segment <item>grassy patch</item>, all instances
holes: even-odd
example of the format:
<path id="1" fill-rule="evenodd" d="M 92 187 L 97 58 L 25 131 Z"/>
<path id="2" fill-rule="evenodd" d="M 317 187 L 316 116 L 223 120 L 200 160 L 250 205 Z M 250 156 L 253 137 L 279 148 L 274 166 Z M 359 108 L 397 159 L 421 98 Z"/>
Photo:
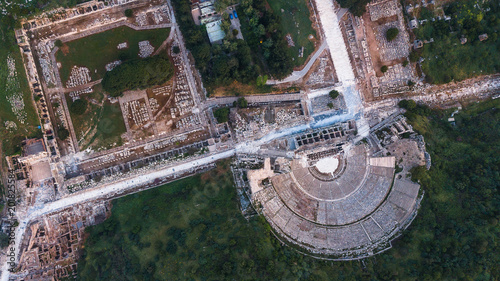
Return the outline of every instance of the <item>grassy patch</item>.
<path id="1" fill-rule="evenodd" d="M 121 135 L 126 132 L 126 129 L 119 103 L 112 104 L 108 102 L 105 102 L 102 108 L 102 111 L 96 127 L 96 132 L 94 135 L 90 146 L 94 149 L 108 149 L 114 147 L 121 146 L 123 143 Z"/>
<path id="2" fill-rule="evenodd" d="M 87 101 L 87 111 L 82 115 L 77 115 L 71 114 L 72 123 L 77 137 L 80 151 L 90 147 L 95 150 L 102 149 L 107 149 L 122 145 L 121 135 L 126 132 L 126 130 L 119 104 L 117 103 L 112 104 L 107 101 L 103 101 L 104 97 L 99 86 L 97 86 L 92 93 L 80 97 Z M 71 98 L 67 94 L 68 107 L 72 103 Z"/>
<path id="3" fill-rule="evenodd" d="M 169 36 L 170 28 L 137 31 L 125 26 L 123 26 L 66 43 L 56 54 L 57 61 L 61 63 L 60 74 L 63 84 L 67 81 L 73 66 L 84 66 L 89 68 L 93 80 L 102 78 L 106 72 L 105 65 L 111 62 L 118 60 L 125 61 L 131 59 L 138 58 L 139 50 L 138 42 L 148 40 L 155 49 L 159 47 L 162 43 Z M 117 49 L 117 45 L 127 41 L 128 47 L 124 49 Z"/>
<path id="4" fill-rule="evenodd" d="M 287 49 L 294 61 L 295 66 L 300 66 L 304 64 L 307 58 L 314 50 L 314 43 L 309 39 L 309 35 L 313 35 L 316 40 L 316 32 L 312 27 L 312 23 L 310 19 L 310 12 L 308 8 L 306 0 L 278 0 L 274 1 L 268 1 L 275 14 L 281 17 L 281 26 L 285 35 L 290 34 L 295 44 L 296 45 Z M 303 57 L 298 57 L 300 48 L 304 47 Z"/>
<path id="5" fill-rule="evenodd" d="M 5 26 L 1 26 L 0 29 L 0 138 L 2 142 L 2 147 L 4 155 L 10 155 L 20 153 L 20 140 L 31 137 L 41 137 L 41 132 L 38 128 L 39 124 L 38 117 L 33 103 L 32 98 L 22 61 L 21 54 L 15 40 L 13 30 L 8 30 Z M 13 110 L 11 103 L 8 100 L 14 96 L 21 96 L 25 108 L 20 111 L 23 117 L 19 118 Z M 14 77 L 9 77 L 9 69 L 7 60 L 10 56 L 15 62 L 15 71 L 16 73 Z M 8 129 L 6 122 L 14 122 L 16 127 Z"/>

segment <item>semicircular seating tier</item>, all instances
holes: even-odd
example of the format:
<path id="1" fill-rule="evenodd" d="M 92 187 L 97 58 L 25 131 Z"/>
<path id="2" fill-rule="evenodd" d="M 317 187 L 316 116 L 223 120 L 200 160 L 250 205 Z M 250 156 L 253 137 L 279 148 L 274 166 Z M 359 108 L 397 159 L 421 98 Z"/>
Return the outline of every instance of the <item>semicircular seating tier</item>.
<path id="1" fill-rule="evenodd" d="M 263 213 L 275 230 L 283 237 L 313 252 L 329 255 L 339 255 L 351 251 L 345 258 L 372 253 L 387 248 L 389 239 L 402 227 L 408 224 L 416 213 L 419 185 L 406 180 L 394 179 L 395 157 L 371 157 L 365 144 L 353 147 L 344 154 L 337 155 L 340 163 L 338 168 L 329 175 L 320 172 L 303 159 L 294 159 L 291 164 L 291 173 L 274 175 L 271 179 L 272 186 L 259 192 L 258 197 L 263 209 Z"/>

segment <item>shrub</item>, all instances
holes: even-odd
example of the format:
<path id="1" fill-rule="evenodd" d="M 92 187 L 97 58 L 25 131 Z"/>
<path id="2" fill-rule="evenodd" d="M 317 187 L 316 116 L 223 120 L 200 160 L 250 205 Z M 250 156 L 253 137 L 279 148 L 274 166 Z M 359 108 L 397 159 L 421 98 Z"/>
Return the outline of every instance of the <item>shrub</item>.
<path id="1" fill-rule="evenodd" d="M 55 44 L 55 46 L 60 48 L 61 47 L 63 46 L 63 42 L 62 41 L 58 39 L 59 40 L 56 40 L 54 44 Z"/>
<path id="2" fill-rule="evenodd" d="M 232 34 L 235 38 L 239 33 L 238 29 L 234 29 L 232 30 Z"/>
<path id="3" fill-rule="evenodd" d="M 403 67 L 405 67 L 409 64 L 408 60 L 404 60 L 402 64 Z"/>
<path id="4" fill-rule="evenodd" d="M 266 75 L 263 76 L 259 75 L 256 80 L 257 87 L 258 86 L 265 86 L 266 83 L 268 79 L 268 76 Z"/>
<path id="5" fill-rule="evenodd" d="M 86 101 L 82 99 L 79 99 L 71 103 L 69 110 L 72 113 L 76 115 L 80 115 L 84 114 L 87 108 L 87 103 Z"/>
<path id="6" fill-rule="evenodd" d="M 386 33 L 386 38 L 388 41 L 392 41 L 396 38 L 399 33 L 399 30 L 398 29 L 393 27 L 394 28 L 389 28 Z"/>
<path id="7" fill-rule="evenodd" d="M 333 107 L 333 103 L 328 103 L 327 105 L 331 110 Z"/>
<path id="8" fill-rule="evenodd" d="M 388 67 L 385 65 L 381 67 L 381 72 L 384 73 L 388 71 Z"/>
<path id="9" fill-rule="evenodd" d="M 248 103 L 246 99 L 244 97 L 240 97 L 237 102 L 237 106 L 240 108 L 244 108 L 248 107 Z"/>
<path id="10" fill-rule="evenodd" d="M 133 17 L 133 11 L 130 9 L 126 9 L 124 13 L 125 13 L 125 16 L 129 18 L 132 17 Z"/>
<path id="11" fill-rule="evenodd" d="M 332 90 L 329 92 L 329 96 L 333 99 L 336 99 L 339 95 L 340 93 L 336 90 Z"/>

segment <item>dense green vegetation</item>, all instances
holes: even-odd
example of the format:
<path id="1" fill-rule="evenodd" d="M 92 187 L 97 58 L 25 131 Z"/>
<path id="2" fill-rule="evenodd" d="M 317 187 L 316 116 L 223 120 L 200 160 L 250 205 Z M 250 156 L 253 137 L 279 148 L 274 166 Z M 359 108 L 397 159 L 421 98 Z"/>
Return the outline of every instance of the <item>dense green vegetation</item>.
<path id="1" fill-rule="evenodd" d="M 386 38 L 388 41 L 392 41 L 396 38 L 399 33 L 399 29 L 394 27 L 393 28 L 389 28 L 386 33 Z"/>
<path id="2" fill-rule="evenodd" d="M 204 26 L 196 26 L 192 18 L 190 6 L 188 1 L 174 0 L 175 13 L 187 46 L 195 58 L 196 66 L 201 72 L 209 92 L 215 88 L 229 85 L 235 81 L 246 84 L 254 84 L 259 75 L 268 74 L 275 78 L 282 78 L 290 74 L 293 69 L 293 61 L 287 49 L 287 44 L 280 23 L 280 17 L 274 14 L 272 10 L 267 10 L 263 0 L 247 0 L 242 2 L 238 10 L 239 18 L 242 25 L 243 40 L 237 39 L 229 30 L 229 15 L 225 13 L 222 28 L 226 33 L 226 37 L 221 44 L 210 45 Z"/>
<path id="3" fill-rule="evenodd" d="M 371 1 L 369 0 L 338 0 L 337 2 L 339 3 L 342 8 L 348 8 L 350 12 L 356 16 L 360 16 L 365 13 L 366 9 L 366 5 Z"/>
<path id="4" fill-rule="evenodd" d="M 474 105 L 455 115 L 456 126 L 447 121 L 450 111 L 433 112 L 424 106 L 407 103 L 409 110 L 406 114 L 413 126 L 426 137 L 428 151 L 432 157 L 432 168 L 428 171 L 423 168 L 416 169 L 413 174 L 413 178 L 418 179 L 423 185 L 427 194 L 418 217 L 412 228 L 411 235 L 405 235 L 398 251 L 417 251 L 421 258 L 418 265 L 420 270 L 428 269 L 427 275 L 437 279 L 451 278 L 480 280 L 497 279 L 500 275 L 498 265 L 500 261 L 498 238 L 500 234 L 500 227 L 498 223 L 500 206 L 500 158 L 498 152 L 500 148 L 500 100 L 493 100 Z"/>
<path id="5" fill-rule="evenodd" d="M 383 65 L 380 70 L 381 70 L 382 73 L 384 73 L 388 71 L 388 66 L 384 65 Z"/>
<path id="6" fill-rule="evenodd" d="M 433 38 L 434 42 L 424 45 L 423 49 L 418 52 L 425 60 L 421 63 L 428 82 L 433 83 L 446 83 L 453 80 L 458 81 L 475 76 L 500 72 L 500 41 L 497 34 L 500 29 L 500 7 L 497 1 L 469 1 L 463 0 L 452 2 L 444 8 L 445 14 L 451 16 L 451 20 L 447 21 L 443 19 L 438 20 L 431 10 L 423 9 L 420 13 L 420 19 L 429 19 L 424 24 L 414 31 L 419 40 L 429 40 Z M 488 33 L 488 39 L 484 41 L 479 41 L 479 34 Z M 459 40 L 466 37 L 467 43 L 462 45 Z M 409 57 L 413 62 L 417 59 Z M 434 22 L 431 18 L 436 18 Z"/>
<path id="7" fill-rule="evenodd" d="M 106 72 L 105 66 L 109 63 L 118 60 L 125 61 L 138 58 L 139 50 L 138 42 L 148 40 L 155 49 L 159 47 L 162 43 L 169 36 L 170 28 L 137 31 L 125 26 L 121 26 L 113 29 L 65 43 L 56 54 L 57 61 L 61 63 L 60 74 L 62 82 L 65 83 L 68 79 L 73 66 L 85 66 L 90 70 L 90 74 L 93 80 L 102 79 Z M 117 49 L 117 45 L 124 42 L 128 43 L 128 47 L 123 49 Z"/>
<path id="8" fill-rule="evenodd" d="M 227 162 L 221 163 L 215 170 L 148 191 L 115 200 L 111 217 L 104 223 L 88 229 L 89 235 L 79 267 L 79 280 L 176 280 L 180 279 L 229 280 L 458 280 L 496 280 L 500 277 L 499 264 L 500 200 L 498 191 L 500 180 L 500 161 L 498 153 L 500 144 L 500 100 L 477 104 L 455 115 L 456 125 L 448 123 L 449 111 L 434 111 L 411 102 L 404 105 L 409 109 L 406 115 L 413 126 L 425 136 L 433 164 L 432 169 L 419 168 L 414 170 L 413 178 L 420 181 L 426 193 L 417 218 L 389 252 L 358 262 L 331 262 L 312 259 L 280 244 L 271 233 L 268 224 L 260 217 L 245 220 L 237 209 L 236 196 Z"/>
<path id="9" fill-rule="evenodd" d="M 143 89 L 151 86 L 163 84 L 173 76 L 174 70 L 172 65 L 168 58 L 163 56 L 159 55 L 143 59 L 137 59 L 126 61 L 112 70 L 106 73 L 102 81 L 103 89 L 113 97 L 120 96 L 124 91 L 128 90 Z"/>
<path id="10" fill-rule="evenodd" d="M 214 116 L 216 119 L 218 123 L 223 123 L 228 121 L 229 120 L 229 116 L 230 110 L 228 107 L 221 107 L 223 108 L 219 108 L 214 111 Z"/>
<path id="11" fill-rule="evenodd" d="M 240 108 L 247 108 L 248 106 L 248 102 L 244 97 L 240 97 L 234 104 L 234 106 L 236 106 Z"/>
<path id="12" fill-rule="evenodd" d="M 70 113 L 77 115 L 81 115 L 85 113 L 87 109 L 87 101 L 82 99 L 79 99 L 74 101 L 70 103 L 69 109 Z"/>

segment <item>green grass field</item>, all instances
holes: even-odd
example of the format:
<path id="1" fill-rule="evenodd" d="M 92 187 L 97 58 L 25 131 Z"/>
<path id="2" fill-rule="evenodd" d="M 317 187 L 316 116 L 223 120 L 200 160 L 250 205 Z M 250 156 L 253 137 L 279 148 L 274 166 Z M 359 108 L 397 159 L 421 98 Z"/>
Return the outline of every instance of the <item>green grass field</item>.
<path id="1" fill-rule="evenodd" d="M 281 17 L 281 25 L 285 35 L 289 33 L 292 36 L 295 46 L 288 49 L 292 57 L 295 59 L 294 62 L 296 66 L 300 66 L 304 64 L 307 58 L 314 50 L 314 43 L 309 39 L 309 35 L 313 35 L 316 40 L 316 31 L 312 27 L 312 23 L 309 17 L 310 15 L 306 0 L 276 0 L 274 1 L 267 1 L 275 13 L 275 14 Z M 299 58 L 299 51 L 302 46 L 304 47 L 304 52 L 303 57 Z"/>
<path id="2" fill-rule="evenodd" d="M 107 149 L 122 145 L 121 135 L 126 132 L 126 130 L 119 104 L 117 103 L 112 104 L 107 101 L 100 105 L 104 97 L 100 85 L 95 87 L 93 93 L 82 95 L 81 98 L 87 100 L 87 110 L 83 115 L 79 116 L 71 114 L 72 123 L 77 137 L 80 151 L 89 147 L 94 150 Z M 66 97 L 69 107 L 73 103 L 68 94 Z"/>
<path id="3" fill-rule="evenodd" d="M 139 49 L 138 44 L 139 41 L 149 40 L 151 45 L 156 49 L 166 40 L 170 32 L 170 28 L 137 31 L 125 26 L 124 26 L 68 42 L 56 54 L 56 60 L 61 63 L 60 74 L 63 85 L 67 81 L 73 66 L 84 66 L 89 68 L 93 81 L 102 78 L 105 72 L 105 65 L 111 62 L 121 59 L 122 61 L 135 58 L 138 58 Z M 128 42 L 128 48 L 119 50 L 117 49 L 117 45 L 124 42 Z"/>
<path id="4" fill-rule="evenodd" d="M 20 141 L 27 137 L 41 137 L 41 131 L 38 129 L 39 123 L 26 76 L 24 68 L 22 64 L 21 54 L 15 40 L 13 30 L 6 30 L 3 26 L 0 29 L 0 138 L 2 142 L 2 147 L 4 155 L 11 155 L 20 153 Z M 25 123 L 21 122 L 13 111 L 11 104 L 8 100 L 8 98 L 20 93 L 25 108 L 22 111 L 25 118 L 21 118 Z M 16 73 L 15 78 L 8 78 L 9 74 L 9 70 L 7 64 L 7 59 L 9 56 L 15 60 L 15 65 Z M 13 121 L 16 125 L 17 129 L 6 129 L 6 121 Z"/>

